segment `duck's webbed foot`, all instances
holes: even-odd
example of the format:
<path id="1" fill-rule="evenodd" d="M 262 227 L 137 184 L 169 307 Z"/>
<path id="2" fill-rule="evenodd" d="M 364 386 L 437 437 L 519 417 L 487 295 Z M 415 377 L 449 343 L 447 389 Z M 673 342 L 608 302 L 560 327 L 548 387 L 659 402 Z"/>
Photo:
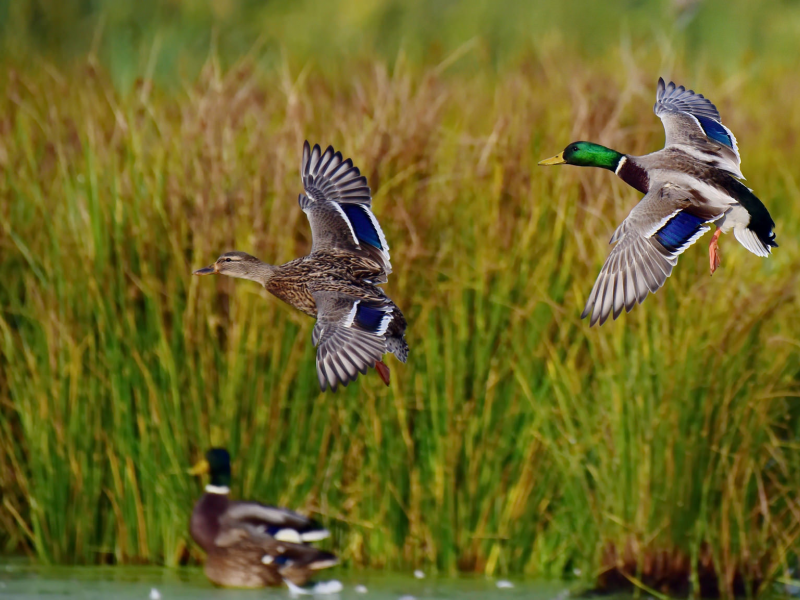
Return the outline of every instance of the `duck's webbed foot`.
<path id="1" fill-rule="evenodd" d="M 718 228 L 713 235 L 712 240 L 709 246 L 709 254 L 710 272 L 712 276 L 718 267 L 719 268 L 721 264 L 721 254 L 718 243 L 719 238 L 721 234 L 721 229 Z"/>
<path id="2" fill-rule="evenodd" d="M 388 386 L 390 383 L 390 371 L 388 366 L 380 360 L 375 363 L 375 368 L 384 383 Z"/>

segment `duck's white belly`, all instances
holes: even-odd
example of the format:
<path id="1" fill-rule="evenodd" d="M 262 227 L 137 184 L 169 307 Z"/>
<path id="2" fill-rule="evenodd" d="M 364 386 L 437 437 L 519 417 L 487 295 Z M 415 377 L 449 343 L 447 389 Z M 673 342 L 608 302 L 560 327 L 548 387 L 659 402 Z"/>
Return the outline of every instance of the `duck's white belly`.
<path id="1" fill-rule="evenodd" d="M 735 203 L 718 219 L 714 223 L 724 234 L 733 229 L 744 229 L 749 225 L 750 219 L 749 213 L 740 204 Z"/>

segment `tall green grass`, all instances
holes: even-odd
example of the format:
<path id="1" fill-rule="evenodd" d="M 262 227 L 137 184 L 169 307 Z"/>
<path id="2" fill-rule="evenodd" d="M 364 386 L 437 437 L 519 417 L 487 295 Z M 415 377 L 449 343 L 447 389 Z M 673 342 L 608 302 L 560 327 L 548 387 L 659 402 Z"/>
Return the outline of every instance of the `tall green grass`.
<path id="1" fill-rule="evenodd" d="M 184 472 L 209 444 L 224 444 L 234 453 L 234 493 L 313 512 L 334 530 L 333 546 L 349 564 L 561 576 L 580 572 L 588 581 L 610 565 L 611 552 L 677 550 L 695 559 L 709 556 L 727 583 L 745 565 L 753 578 L 772 577 L 794 559 L 798 533 L 800 342 L 798 286 L 798 150 L 800 82 L 778 61 L 732 77 L 685 54 L 616 46 L 587 61 L 560 44 L 523 53 L 513 66 L 461 73 L 447 57 L 426 67 L 405 59 L 350 62 L 347 76 L 313 67 L 260 69 L 252 55 L 224 68 L 212 53 L 197 79 L 171 90 L 147 81 L 122 90 L 93 58 L 78 70 L 42 64 L 0 72 L 5 93 L 0 101 L 0 541 L 7 551 L 27 551 L 46 563 L 153 562 L 174 565 L 200 555 L 187 536 L 188 515 L 202 487 Z M 779 248 L 769 260 L 754 257 L 727 235 L 723 240 L 723 268 L 709 279 L 703 242 L 685 253 L 665 288 L 616 322 L 592 330 L 578 315 L 608 250 L 607 239 L 639 197 L 607 172 L 570 168 L 541 170 L 535 163 L 576 139 L 592 139 L 631 153 L 651 152 L 663 143 L 662 127 L 650 111 L 659 74 L 671 75 L 711 97 L 739 139 L 748 181 L 776 217 Z M 409 317 L 410 362 L 395 363 L 389 390 L 372 373 L 338 394 L 318 393 L 310 335 L 313 321 L 245 282 L 191 277 L 191 271 L 235 247 L 277 264 L 308 252 L 311 234 L 297 203 L 299 154 L 304 138 L 343 150 L 370 179 L 375 209 L 392 247 L 394 273 L 385 289 Z"/>

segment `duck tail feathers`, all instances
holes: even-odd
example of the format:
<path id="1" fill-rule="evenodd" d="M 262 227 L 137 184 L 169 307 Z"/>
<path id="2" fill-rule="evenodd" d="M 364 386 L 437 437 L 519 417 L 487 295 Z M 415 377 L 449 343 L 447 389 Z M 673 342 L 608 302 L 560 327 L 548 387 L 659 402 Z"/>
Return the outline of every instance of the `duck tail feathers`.
<path id="1" fill-rule="evenodd" d="M 754 254 L 763 257 L 768 257 L 771 252 L 771 248 L 779 245 L 774 241 L 775 235 L 771 228 L 767 233 L 753 230 L 748 227 L 744 228 L 735 228 L 734 233 L 735 237 L 744 247 Z"/>
<path id="2" fill-rule="evenodd" d="M 746 227 L 734 227 L 734 235 L 743 246 L 755 254 L 764 257 L 769 256 L 772 247 L 777 247 L 774 230 L 775 224 L 768 210 L 761 200 L 748 188 L 736 180 L 731 187 L 732 195 L 747 211 L 750 216 L 749 222 Z"/>
<path id="3" fill-rule="evenodd" d="M 395 355 L 397 359 L 404 363 L 407 361 L 409 350 L 408 345 L 403 336 L 394 336 L 386 338 L 386 347 L 387 351 Z"/>

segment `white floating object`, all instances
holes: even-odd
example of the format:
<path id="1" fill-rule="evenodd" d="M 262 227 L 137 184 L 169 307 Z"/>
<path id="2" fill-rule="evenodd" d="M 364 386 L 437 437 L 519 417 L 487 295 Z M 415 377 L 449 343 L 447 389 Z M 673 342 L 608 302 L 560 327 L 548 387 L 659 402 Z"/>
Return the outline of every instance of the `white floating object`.
<path id="1" fill-rule="evenodd" d="M 330 580 L 316 583 L 312 589 L 312 590 L 315 595 L 322 595 L 337 594 L 343 590 L 343 586 L 341 582 L 337 580 Z"/>
<path id="2" fill-rule="evenodd" d="M 367 593 L 368 591 L 367 587 L 361 584 L 359 584 L 354 587 L 354 590 L 356 593 L 363 594 Z"/>
<path id="3" fill-rule="evenodd" d="M 574 568 L 573 571 L 574 575 L 579 576 L 583 575 L 581 569 L 577 568 Z"/>
<path id="4" fill-rule="evenodd" d="M 154 588 L 151 588 L 150 592 L 149 597 L 150 600 L 159 600 L 161 599 L 161 595 L 158 589 Z"/>
<path id="5" fill-rule="evenodd" d="M 418 579 L 424 579 L 426 576 L 423 570 L 418 569 L 414 571 L 414 577 Z"/>
<path id="6" fill-rule="evenodd" d="M 511 582 L 507 580 L 498 580 L 496 583 L 496 587 L 499 589 L 509 589 L 514 588 L 514 584 Z"/>
<path id="7" fill-rule="evenodd" d="M 410 595 L 404 595 L 399 598 L 399 600 L 416 600 L 416 598 L 414 596 Z"/>
<path id="8" fill-rule="evenodd" d="M 284 580 L 288 587 L 292 597 L 303 595 L 327 595 L 336 594 L 343 590 L 343 586 L 341 582 L 337 580 L 330 580 L 316 583 L 312 588 L 303 588 L 286 579 Z"/>
<path id="9" fill-rule="evenodd" d="M 312 595 L 312 592 L 304 589 L 300 587 L 285 578 L 284 580 L 288 587 L 291 596 L 294 597 L 301 595 Z"/>

